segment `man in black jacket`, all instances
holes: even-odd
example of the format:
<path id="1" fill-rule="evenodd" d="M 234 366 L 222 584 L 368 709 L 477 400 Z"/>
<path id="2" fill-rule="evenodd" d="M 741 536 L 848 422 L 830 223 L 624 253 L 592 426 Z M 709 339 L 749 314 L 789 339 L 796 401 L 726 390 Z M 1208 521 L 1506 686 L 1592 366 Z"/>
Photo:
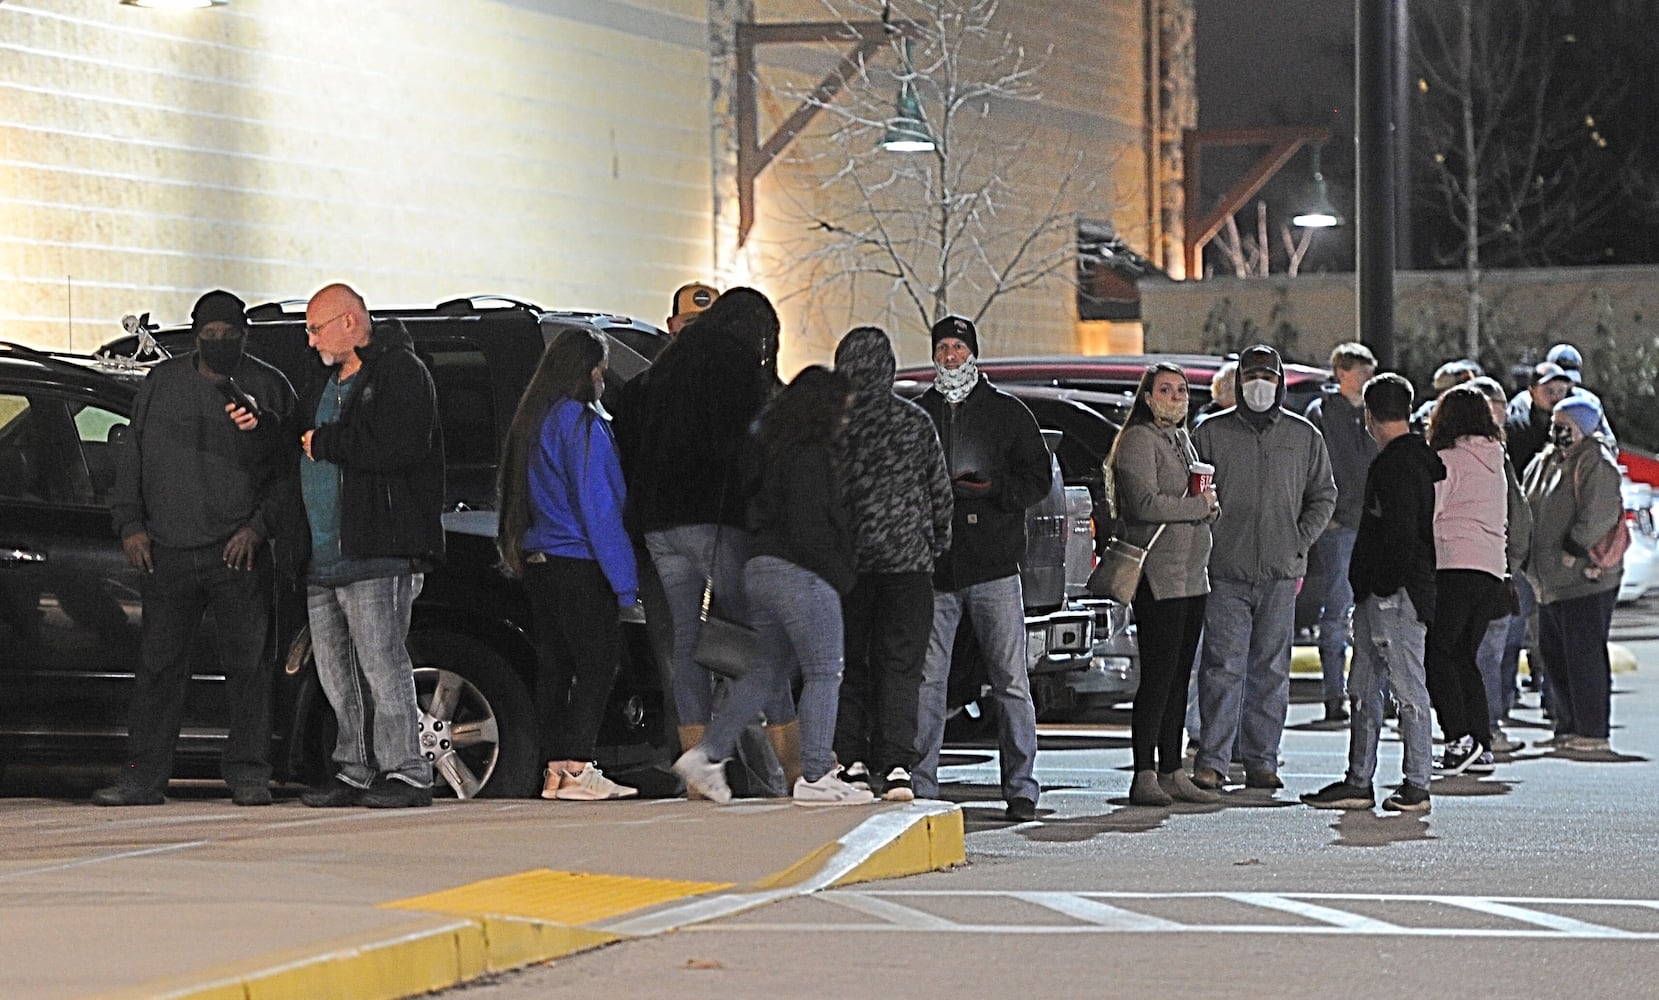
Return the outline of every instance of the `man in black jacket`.
<path id="1" fill-rule="evenodd" d="M 195 637 L 209 609 L 231 716 L 220 770 L 238 806 L 270 805 L 270 660 L 265 654 L 272 562 L 267 544 L 284 520 L 281 508 L 291 486 L 293 443 L 282 431 L 295 406 L 293 390 L 279 370 L 243 353 L 247 325 L 242 301 L 226 291 L 204 294 L 191 313 L 198 350 L 155 366 L 139 392 L 126 443 L 121 447 L 111 514 L 129 563 L 141 573 L 144 606 L 140 665 L 129 710 L 128 765 L 117 783 L 93 793 L 96 805 L 162 804 L 182 721 Z"/>
<path id="2" fill-rule="evenodd" d="M 1343 779 L 1301 799 L 1315 808 L 1370 809 L 1375 803 L 1372 787 L 1383 715 L 1382 682 L 1385 676 L 1398 705 L 1405 782 L 1383 804 L 1390 811 L 1428 812 L 1430 807 L 1429 785 L 1432 766 L 1432 724 L 1424 663 L 1427 628 L 1434 616 L 1436 593 L 1436 555 L 1433 527 L 1435 483 L 1445 477 L 1444 465 L 1419 435 L 1410 431 L 1412 388 L 1403 377 L 1390 373 L 1373 377 L 1364 388 L 1365 420 L 1380 449 L 1368 472 L 1360 523 L 1348 572 L 1355 596 L 1353 659 L 1348 680 L 1353 709 L 1348 769 Z"/>
<path id="3" fill-rule="evenodd" d="M 1039 787 L 1032 774 L 1037 738 L 1027 670 L 1023 596 L 1017 569 L 1026 547 L 1025 511 L 1048 493 L 1052 483 L 1050 457 L 1035 419 L 1018 399 L 993 387 L 976 369 L 977 333 L 972 321 L 954 316 L 941 320 L 930 330 L 937 379 L 919 401 L 937 427 L 954 496 L 950 549 L 936 561 L 933 582 L 934 615 L 919 700 L 916 767 L 912 784 L 916 796 L 937 797 L 937 770 L 944 732 L 947 684 L 956 629 L 965 611 L 970 617 L 985 658 L 998 707 L 1001 782 L 1010 821 L 1034 820 Z"/>
<path id="4" fill-rule="evenodd" d="M 309 427 L 302 436 L 301 480 L 312 541 L 307 593 L 308 616 L 319 679 L 338 720 L 334 779 L 301 795 L 307 806 L 426 806 L 432 801 L 432 768 L 419 747 L 419 717 L 411 663 L 405 646 L 413 603 L 429 566 L 443 555 L 444 454 L 433 381 L 400 320 L 373 326 L 362 298 L 348 286 L 337 284 L 322 288 L 308 303 L 306 330 L 311 345 L 332 370 L 309 390 L 298 412 Z M 365 698 L 372 698 L 372 759 L 366 730 Z"/>

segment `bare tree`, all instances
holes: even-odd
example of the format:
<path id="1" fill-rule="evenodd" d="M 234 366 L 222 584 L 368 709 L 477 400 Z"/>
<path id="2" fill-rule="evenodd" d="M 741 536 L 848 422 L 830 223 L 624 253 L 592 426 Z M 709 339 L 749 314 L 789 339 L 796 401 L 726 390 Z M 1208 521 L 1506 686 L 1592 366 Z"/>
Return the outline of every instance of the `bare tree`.
<path id="1" fill-rule="evenodd" d="M 1216 244 L 1223 255 L 1233 267 L 1237 277 L 1266 277 L 1271 273 L 1272 257 L 1268 235 L 1268 214 L 1266 202 L 1258 199 L 1256 233 L 1252 236 L 1242 236 L 1235 217 L 1228 217 L 1225 227 Z M 1314 229 L 1303 228 L 1300 237 L 1293 237 L 1289 226 L 1281 223 L 1279 233 L 1285 252 L 1285 273 L 1292 278 L 1298 274 L 1301 263 L 1312 244 Z"/>
<path id="2" fill-rule="evenodd" d="M 852 302 L 860 293 L 882 299 L 890 321 L 912 316 L 925 327 L 953 312 L 979 320 L 1000 298 L 1050 281 L 1071 280 L 1076 258 L 1076 211 L 1091 191 L 1080 152 L 1055 153 L 1040 149 L 1037 129 L 1017 127 L 1018 114 L 1041 98 L 1035 82 L 1048 54 L 1034 57 L 1015 41 L 994 0 L 823 0 L 831 16 L 845 23 L 881 19 L 893 26 L 890 50 L 862 65 L 843 93 L 825 101 L 804 88 L 772 87 L 794 101 L 816 102 L 832 131 L 823 141 L 797 144 L 791 159 L 800 172 L 819 178 L 815 187 L 789 194 L 801 236 L 784 243 L 779 259 L 798 275 L 806 273 L 805 294 L 813 302 Z M 896 153 L 882 149 L 882 139 L 895 123 L 894 96 L 902 85 L 909 87 L 935 148 L 928 152 Z M 1097 159 L 1089 163 L 1091 174 L 1108 168 Z"/>

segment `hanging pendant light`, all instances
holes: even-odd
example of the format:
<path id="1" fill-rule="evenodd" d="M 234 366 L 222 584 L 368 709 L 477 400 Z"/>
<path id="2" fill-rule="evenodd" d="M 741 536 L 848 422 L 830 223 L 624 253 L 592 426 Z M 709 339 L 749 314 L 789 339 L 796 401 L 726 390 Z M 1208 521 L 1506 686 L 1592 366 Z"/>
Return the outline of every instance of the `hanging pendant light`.
<path id="1" fill-rule="evenodd" d="M 894 117 L 889 123 L 881 145 L 883 149 L 893 152 L 929 152 L 935 149 L 936 145 L 924 118 L 912 81 L 914 74 L 911 39 L 906 38 L 904 42 L 904 77 L 901 81 Z"/>
<path id="2" fill-rule="evenodd" d="M 1293 217 L 1292 222 L 1297 227 L 1313 229 L 1338 227 L 1344 225 L 1344 220 L 1334 207 L 1329 198 L 1326 182 L 1321 171 L 1321 147 L 1316 145 L 1312 151 L 1315 188 L 1314 202 L 1309 208 Z"/>

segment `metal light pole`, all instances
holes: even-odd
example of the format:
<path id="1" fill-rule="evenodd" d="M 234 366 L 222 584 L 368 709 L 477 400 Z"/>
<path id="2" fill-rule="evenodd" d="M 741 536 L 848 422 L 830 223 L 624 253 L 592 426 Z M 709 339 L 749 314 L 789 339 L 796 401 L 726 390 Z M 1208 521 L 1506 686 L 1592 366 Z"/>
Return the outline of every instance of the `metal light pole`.
<path id="1" fill-rule="evenodd" d="M 1406 16 L 1405 0 L 1356 0 L 1356 45 L 1358 60 L 1356 79 L 1357 133 L 1357 316 L 1360 339 L 1371 347 L 1382 368 L 1392 367 L 1395 361 L 1394 278 L 1396 249 L 1395 184 L 1395 25 Z"/>

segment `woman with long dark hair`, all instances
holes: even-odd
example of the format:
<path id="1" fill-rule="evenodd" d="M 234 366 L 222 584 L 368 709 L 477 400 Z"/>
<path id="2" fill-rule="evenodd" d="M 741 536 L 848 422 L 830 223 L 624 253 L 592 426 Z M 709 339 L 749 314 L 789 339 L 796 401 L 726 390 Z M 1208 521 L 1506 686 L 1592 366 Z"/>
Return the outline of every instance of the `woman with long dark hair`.
<path id="1" fill-rule="evenodd" d="M 842 780 L 832 751 L 844 654 L 841 599 L 856 581 L 856 553 L 842 473 L 845 433 L 852 393 L 848 380 L 818 365 L 804 370 L 761 414 L 755 436 L 758 470 L 751 476 L 747 523 L 752 541 L 744 577 L 751 618 L 759 633 L 757 662 L 735 683 L 728 699 L 717 709 L 700 742 L 675 761 L 674 768 L 695 791 L 720 803 L 730 799 L 723 763 L 734 753 L 742 728 L 759 714 L 772 692 L 799 672 L 802 684 L 798 707 L 802 774 L 793 784 L 793 800 L 800 805 L 852 805 L 873 801 L 873 795 Z"/>
<path id="2" fill-rule="evenodd" d="M 1129 800 L 1136 805 L 1168 806 L 1174 801 L 1215 802 L 1220 795 L 1194 785 L 1182 767 L 1182 737 L 1190 675 L 1204 621 L 1208 587 L 1207 562 L 1211 546 L 1210 525 L 1220 510 L 1214 487 L 1191 491 L 1191 467 L 1198 459 L 1189 435 L 1188 383 L 1183 369 L 1171 363 L 1157 363 L 1146 368 L 1137 387 L 1131 412 L 1105 461 L 1127 541 L 1150 548 L 1132 605 L 1139 638 L 1141 680 L 1133 703 L 1132 732 L 1134 771 Z"/>
<path id="3" fill-rule="evenodd" d="M 543 799 L 599 800 L 634 796 L 638 790 L 607 779 L 592 758 L 600 724 L 620 662 L 621 637 L 617 609 L 637 603 L 636 559 L 622 522 L 625 491 L 613 436 L 598 403 L 608 362 L 608 345 L 601 333 L 574 328 L 559 335 L 547 346 L 515 413 L 499 472 L 499 519 L 497 547 L 508 575 L 523 578 L 530 601 L 538 663 L 535 703 L 545 771 Z"/>
<path id="4" fill-rule="evenodd" d="M 1427 686 L 1446 742 L 1438 769 L 1445 774 L 1490 771 L 1492 736 L 1486 689 L 1479 668 L 1478 651 L 1489 622 L 1508 613 L 1506 542 L 1507 490 L 1502 437 L 1485 396 L 1476 386 L 1464 384 L 1448 389 L 1440 398 L 1427 423 L 1427 443 L 1445 465 L 1446 477 L 1436 483 L 1433 527 L 1436 555 L 1436 596 L 1434 618 L 1427 628 L 1425 663 Z"/>

